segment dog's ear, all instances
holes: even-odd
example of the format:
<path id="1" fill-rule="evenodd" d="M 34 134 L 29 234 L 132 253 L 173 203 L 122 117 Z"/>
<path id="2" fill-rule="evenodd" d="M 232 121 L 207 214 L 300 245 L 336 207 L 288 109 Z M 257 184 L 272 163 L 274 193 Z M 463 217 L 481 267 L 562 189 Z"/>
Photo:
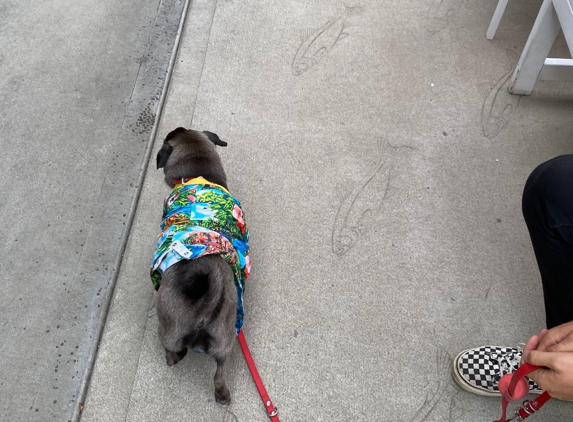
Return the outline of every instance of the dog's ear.
<path id="1" fill-rule="evenodd" d="M 203 132 L 214 144 L 219 146 L 226 147 L 227 145 L 227 143 L 223 141 L 214 133 L 207 131 L 203 131 Z"/>
<path id="2" fill-rule="evenodd" d="M 186 129 L 182 127 L 179 127 L 169 133 L 166 137 L 164 141 L 165 142 L 166 142 L 173 138 L 177 135 L 181 133 L 185 133 L 187 131 Z"/>
<path id="3" fill-rule="evenodd" d="M 159 151 L 157 155 L 157 169 L 164 168 L 173 150 L 173 147 L 166 142 Z"/>

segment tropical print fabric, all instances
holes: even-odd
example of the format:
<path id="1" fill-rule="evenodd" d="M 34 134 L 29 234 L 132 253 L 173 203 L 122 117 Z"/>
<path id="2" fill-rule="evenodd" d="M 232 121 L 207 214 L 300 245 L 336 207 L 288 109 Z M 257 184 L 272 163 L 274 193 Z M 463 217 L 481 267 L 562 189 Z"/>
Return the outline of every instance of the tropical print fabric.
<path id="1" fill-rule="evenodd" d="M 151 266 L 151 279 L 155 289 L 159 289 L 162 274 L 172 265 L 184 259 L 192 259 L 211 254 L 219 254 L 232 268 L 238 296 L 236 326 L 237 334 L 241 329 L 244 315 L 243 300 L 244 283 L 250 274 L 250 260 L 248 252 L 249 235 L 239 201 L 230 194 L 225 188 L 201 178 L 194 178 L 182 184 L 177 184 L 164 203 L 163 219 L 154 257 Z"/>

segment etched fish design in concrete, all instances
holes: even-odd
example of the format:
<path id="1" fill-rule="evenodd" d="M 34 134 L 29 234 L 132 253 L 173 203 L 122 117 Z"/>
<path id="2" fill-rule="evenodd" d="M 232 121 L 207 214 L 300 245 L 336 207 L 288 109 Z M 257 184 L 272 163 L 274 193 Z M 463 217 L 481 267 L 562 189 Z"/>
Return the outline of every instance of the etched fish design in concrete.
<path id="1" fill-rule="evenodd" d="M 467 0 L 432 0 L 431 4 L 427 12 L 427 28 L 430 33 L 434 34 L 450 26 L 456 15 Z"/>
<path id="2" fill-rule="evenodd" d="M 454 422 L 460 419 L 463 415 L 463 411 L 457 400 L 457 395 L 460 391 L 454 387 L 450 375 L 452 360 L 447 352 L 442 349 L 438 349 L 436 353 L 436 382 L 433 387 L 428 392 L 425 401 L 410 421 L 411 422 L 447 421 Z"/>
<path id="3" fill-rule="evenodd" d="M 317 63 L 329 53 L 340 40 L 346 38 L 349 34 L 344 30 L 348 27 L 347 20 L 352 17 L 362 14 L 363 8 L 359 6 L 345 6 L 344 12 L 339 16 L 330 20 L 324 25 L 317 29 L 313 30 L 305 31 L 301 37 L 302 42 L 297 51 L 293 60 L 292 67 L 292 72 L 295 76 L 299 76 Z"/>
<path id="4" fill-rule="evenodd" d="M 483 83 L 478 85 L 478 89 L 484 100 L 481 112 L 481 119 L 482 129 L 484 136 L 490 139 L 495 138 L 509 122 L 512 115 L 520 102 L 521 96 L 510 94 L 507 89 L 509 79 L 517 63 L 519 58 L 516 52 L 508 49 L 506 52 L 510 61 L 510 65 L 507 73 L 502 76 L 496 83 Z"/>
<path id="5" fill-rule="evenodd" d="M 387 193 L 390 181 L 390 163 L 395 151 L 401 148 L 412 148 L 407 146 L 393 146 L 383 139 L 378 139 L 378 154 L 377 161 L 361 180 L 357 183 L 352 184 L 353 189 L 340 188 L 339 192 L 341 200 L 335 219 L 332 232 L 332 250 L 336 255 L 341 256 L 347 253 L 356 243 L 361 235 L 361 227 L 364 222 L 366 216 L 374 212 L 371 208 L 364 210 L 364 203 L 366 199 L 370 200 L 373 198 L 366 198 L 365 189 L 372 181 L 377 174 L 381 173 L 383 168 L 386 173 L 386 182 L 384 187 L 376 191 L 378 204 L 383 201 Z"/>

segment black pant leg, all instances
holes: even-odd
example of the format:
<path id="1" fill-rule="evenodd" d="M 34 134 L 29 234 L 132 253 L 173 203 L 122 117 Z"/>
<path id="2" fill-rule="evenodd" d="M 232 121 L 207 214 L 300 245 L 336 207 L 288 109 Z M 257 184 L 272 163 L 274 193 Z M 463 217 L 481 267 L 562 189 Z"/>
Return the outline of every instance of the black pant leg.
<path id="1" fill-rule="evenodd" d="M 542 280 L 546 313 L 547 329 L 573 320 L 573 155 L 563 155 L 548 161 L 537 167 L 529 177 L 524 189 L 522 204 L 523 213 L 530 235 Z"/>

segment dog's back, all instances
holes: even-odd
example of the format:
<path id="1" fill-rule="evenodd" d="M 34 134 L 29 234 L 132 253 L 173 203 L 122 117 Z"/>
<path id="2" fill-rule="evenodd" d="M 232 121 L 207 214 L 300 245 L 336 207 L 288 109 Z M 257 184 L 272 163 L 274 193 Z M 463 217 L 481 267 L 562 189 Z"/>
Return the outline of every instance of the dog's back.
<path id="1" fill-rule="evenodd" d="M 242 297 L 244 281 L 250 273 L 250 260 L 248 254 L 248 234 L 239 202 L 228 193 L 226 176 L 221 160 L 215 147 L 228 145 L 212 132 L 200 132 L 179 127 L 168 134 L 157 156 L 157 168 L 163 168 L 167 185 L 174 189 L 175 196 L 168 198 L 165 203 L 162 233 L 152 266 L 151 277 L 157 292 L 157 311 L 159 322 L 159 336 L 166 352 L 166 361 L 169 366 L 177 363 L 184 357 L 188 349 L 201 349 L 216 360 L 217 368 L 214 378 L 215 398 L 218 403 L 225 405 L 231 401 L 230 393 L 225 384 L 224 367 L 232 348 L 237 331 L 241 328 L 243 320 Z M 177 247 L 188 249 L 181 254 Z M 201 205 L 193 209 L 195 202 Z M 207 250 L 197 246 L 202 244 Z"/>
<path id="2" fill-rule="evenodd" d="M 235 326 L 237 295 L 233 272 L 228 263 L 220 255 L 208 255 L 197 259 L 181 261 L 168 269 L 163 275 L 157 298 L 157 307 L 160 326 L 159 337 L 166 350 L 172 352 L 173 365 L 186 354 L 186 348 L 199 349 L 218 360 L 230 353 L 235 335 Z"/>

